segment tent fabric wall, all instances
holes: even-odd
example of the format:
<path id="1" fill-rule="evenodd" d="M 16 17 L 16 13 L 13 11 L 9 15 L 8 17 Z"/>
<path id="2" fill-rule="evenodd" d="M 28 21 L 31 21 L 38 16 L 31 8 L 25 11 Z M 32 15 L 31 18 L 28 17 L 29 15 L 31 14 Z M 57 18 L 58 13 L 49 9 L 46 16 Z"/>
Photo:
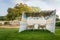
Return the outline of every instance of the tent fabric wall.
<path id="1" fill-rule="evenodd" d="M 48 30 L 53 33 L 55 33 L 55 29 L 56 17 L 56 10 L 53 10 L 55 11 L 51 14 L 54 14 L 48 19 L 52 20 L 51 23 L 47 23 L 46 28 Z"/>
<path id="2" fill-rule="evenodd" d="M 21 21 L 20 23 L 19 32 L 26 30 L 26 26 L 27 26 L 25 22 Z"/>
<path id="3" fill-rule="evenodd" d="M 22 13 L 22 19 L 23 21 L 20 22 L 20 28 L 19 28 L 19 32 L 26 30 L 27 25 L 33 25 L 35 23 L 36 25 L 34 25 L 35 27 L 34 27 L 35 29 L 39 29 L 37 28 L 38 26 L 37 24 L 39 24 L 40 22 L 35 21 L 35 20 L 31 19 L 28 18 L 26 19 L 26 16 L 24 15 L 24 13 Z M 46 29 L 53 33 L 55 32 L 55 22 L 56 22 L 56 10 L 53 11 L 53 13 L 51 14 L 48 19 L 47 18 L 45 23 L 46 24 Z M 47 20 L 50 20 L 50 22 L 47 22 Z M 44 21 L 43 19 L 39 19 Z M 41 22 L 44 23 L 44 22 Z M 37 27 L 36 26 L 37 26 Z"/>

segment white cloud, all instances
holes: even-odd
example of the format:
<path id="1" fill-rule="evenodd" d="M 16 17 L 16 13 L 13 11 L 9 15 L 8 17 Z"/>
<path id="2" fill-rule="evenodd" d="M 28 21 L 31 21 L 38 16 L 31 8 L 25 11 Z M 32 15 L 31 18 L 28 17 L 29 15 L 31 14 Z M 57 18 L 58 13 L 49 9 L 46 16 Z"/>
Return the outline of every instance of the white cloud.
<path id="1" fill-rule="evenodd" d="M 56 9 L 56 14 L 59 15 L 59 19 L 60 17 L 60 0 L 45 0 L 45 2 L 49 5 Z M 44 0 L 43 0 L 43 1 L 44 1 Z"/>
<path id="2" fill-rule="evenodd" d="M 52 7 L 43 1 L 41 0 L 12 0 L 14 1 L 11 0 L 11 2 L 15 4 L 20 3 L 20 2 L 25 3 L 30 6 L 37 6 L 41 8 L 42 9 L 52 9 Z"/>
<path id="3" fill-rule="evenodd" d="M 34 1 L 30 1 L 24 2 L 27 4 L 31 6 L 35 6 L 40 7 L 40 8 L 45 10 L 46 8 L 46 10 L 51 9 L 53 8 L 46 3 L 42 1 L 38 0 L 39 1 L 36 0 Z"/>
<path id="4" fill-rule="evenodd" d="M 21 0 L 10 0 L 10 2 L 12 2 L 14 4 L 21 3 L 23 1 Z"/>

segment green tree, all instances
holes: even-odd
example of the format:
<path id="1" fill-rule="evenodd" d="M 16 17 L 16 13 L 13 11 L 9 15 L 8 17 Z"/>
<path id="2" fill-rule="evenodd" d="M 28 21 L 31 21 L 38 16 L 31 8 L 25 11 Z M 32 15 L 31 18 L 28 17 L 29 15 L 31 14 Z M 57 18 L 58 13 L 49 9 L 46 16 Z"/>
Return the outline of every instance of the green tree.
<path id="1" fill-rule="evenodd" d="M 56 21 L 59 21 L 60 20 L 58 15 L 56 15 Z"/>
<path id="2" fill-rule="evenodd" d="M 7 20 L 14 20 L 16 18 L 21 16 L 23 14 L 21 13 L 25 11 L 26 12 L 32 12 L 32 8 L 28 6 L 25 4 L 19 3 L 21 4 L 17 4 L 14 8 L 8 8 L 7 12 L 8 12 L 7 16 L 6 17 Z"/>
<path id="3" fill-rule="evenodd" d="M 5 20 L 5 16 L 0 16 L 0 21 L 4 21 Z"/>
<path id="4" fill-rule="evenodd" d="M 38 7 L 32 7 L 33 12 L 38 12 L 42 10 Z"/>

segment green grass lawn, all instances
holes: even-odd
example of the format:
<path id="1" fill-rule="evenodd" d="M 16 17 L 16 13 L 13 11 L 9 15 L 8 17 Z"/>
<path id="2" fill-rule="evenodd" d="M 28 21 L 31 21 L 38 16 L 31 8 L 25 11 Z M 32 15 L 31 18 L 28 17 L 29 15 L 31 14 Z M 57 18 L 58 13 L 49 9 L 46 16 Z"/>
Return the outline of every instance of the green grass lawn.
<path id="1" fill-rule="evenodd" d="M 19 33 L 18 30 L 19 29 L 0 29 L 0 40 L 60 40 L 60 29 L 56 29 L 56 30 L 55 34 L 53 34 L 46 30 L 32 30 L 34 31 L 30 30 L 27 30 L 23 32 Z"/>

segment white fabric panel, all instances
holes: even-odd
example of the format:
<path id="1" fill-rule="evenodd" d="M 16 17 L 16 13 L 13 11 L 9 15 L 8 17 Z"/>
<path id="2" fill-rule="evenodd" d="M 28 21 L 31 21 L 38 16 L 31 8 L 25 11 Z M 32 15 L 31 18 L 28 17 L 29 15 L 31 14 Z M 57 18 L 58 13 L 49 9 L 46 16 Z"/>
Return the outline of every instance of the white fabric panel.
<path id="1" fill-rule="evenodd" d="M 39 18 L 38 23 L 41 25 L 45 25 L 46 24 L 46 20 L 43 18 Z"/>
<path id="2" fill-rule="evenodd" d="M 35 20 L 34 18 L 28 17 L 27 19 L 27 23 L 28 25 L 32 25 L 36 24 L 45 25 L 46 24 L 46 20 L 43 18 L 39 18 Z"/>
<path id="3" fill-rule="evenodd" d="M 53 16 L 51 15 L 47 20 L 43 17 L 39 18 L 40 17 L 29 17 L 26 19 L 24 15 L 24 12 L 22 16 L 22 22 L 21 20 L 20 25 L 19 32 L 26 30 L 27 25 L 34 25 L 34 29 L 38 29 L 38 25 L 46 25 L 46 29 L 52 32 L 53 34 L 55 31 L 55 24 L 56 20 L 55 22 L 56 18 L 56 14 L 55 16 L 56 11 L 53 12 Z M 25 21 L 27 22 L 24 22 Z"/>
<path id="4" fill-rule="evenodd" d="M 52 17 L 48 19 L 52 21 L 48 22 L 47 21 L 46 29 L 53 33 L 55 33 L 55 25 L 56 19 L 56 15 L 52 15 L 54 16 L 50 16 Z M 56 11 L 52 12 L 55 13 L 55 12 Z"/>
<path id="5" fill-rule="evenodd" d="M 46 29 L 53 33 L 54 33 L 55 29 L 55 28 L 54 24 L 47 24 L 46 27 Z"/>
<path id="6" fill-rule="evenodd" d="M 38 29 L 38 24 L 35 24 L 34 27 L 34 29 Z"/>
<path id="7" fill-rule="evenodd" d="M 27 24 L 29 25 L 33 25 L 34 24 L 34 20 L 30 17 L 28 17 L 27 20 Z"/>
<path id="8" fill-rule="evenodd" d="M 26 30 L 26 25 L 27 27 L 26 23 L 21 21 L 20 24 L 19 32 Z"/>

